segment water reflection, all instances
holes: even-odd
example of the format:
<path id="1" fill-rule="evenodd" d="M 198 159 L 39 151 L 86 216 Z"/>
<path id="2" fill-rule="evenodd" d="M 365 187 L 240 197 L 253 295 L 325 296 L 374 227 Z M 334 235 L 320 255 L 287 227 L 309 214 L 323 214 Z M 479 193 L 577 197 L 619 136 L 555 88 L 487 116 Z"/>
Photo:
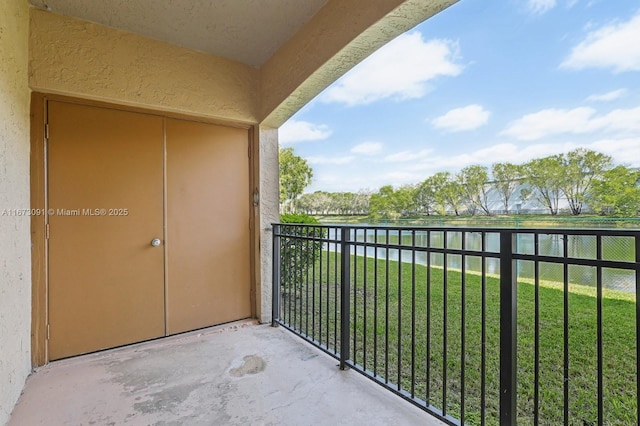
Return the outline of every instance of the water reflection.
<path id="1" fill-rule="evenodd" d="M 361 242 L 397 245 L 402 248 L 389 248 L 356 246 L 355 253 L 360 256 L 406 262 L 412 262 L 415 255 L 416 264 L 427 265 L 429 254 L 417 250 L 413 253 L 412 246 L 419 247 L 444 248 L 467 251 L 464 269 L 461 255 L 446 255 L 447 268 L 480 273 L 482 269 L 482 258 L 480 254 L 484 247 L 484 252 L 499 253 L 500 243 L 500 235 L 496 232 L 485 232 L 483 240 L 483 231 L 467 232 L 451 230 L 413 230 L 361 229 L 357 228 L 353 230 L 350 239 Z M 581 235 L 538 234 L 536 251 L 536 234 L 523 232 L 516 235 L 516 253 L 554 257 L 563 257 L 566 250 L 569 257 L 584 259 L 597 259 L 597 242 L 595 236 Z M 635 258 L 635 246 L 633 237 L 607 236 L 602 238 L 603 259 L 616 261 L 633 262 Z M 607 268 L 603 268 L 603 287 L 611 289 L 635 292 L 635 275 L 633 271 Z M 596 268 L 590 266 L 570 265 L 568 269 L 569 283 L 596 287 Z M 546 262 L 539 262 L 540 281 L 564 282 L 564 270 L 561 264 Z M 535 265 L 533 261 L 519 261 L 517 265 L 518 277 L 526 279 L 534 279 Z M 499 274 L 499 258 L 486 258 L 485 268 L 486 274 Z M 436 267 L 444 267 L 445 256 L 441 253 L 431 253 L 429 263 Z M 329 238 L 336 238 L 336 228 L 330 228 Z M 336 250 L 334 244 L 329 244 L 326 250 Z M 476 257 L 473 252 L 479 252 Z"/>

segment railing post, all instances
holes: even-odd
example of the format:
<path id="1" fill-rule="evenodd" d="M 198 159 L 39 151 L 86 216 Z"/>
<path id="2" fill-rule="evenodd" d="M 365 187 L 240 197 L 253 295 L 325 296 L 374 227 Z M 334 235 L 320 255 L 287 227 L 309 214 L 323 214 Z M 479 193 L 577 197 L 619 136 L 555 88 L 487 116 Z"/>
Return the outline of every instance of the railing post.
<path id="1" fill-rule="evenodd" d="M 516 425 L 517 412 L 517 291 L 517 274 L 513 258 L 513 251 L 516 245 L 517 232 L 504 230 L 500 232 L 500 425 Z"/>
<path id="2" fill-rule="evenodd" d="M 280 316 L 281 285 L 281 248 L 280 229 L 280 225 L 274 224 L 272 232 L 272 260 L 273 258 L 272 268 L 272 327 L 277 327 Z"/>
<path id="3" fill-rule="evenodd" d="M 340 322 L 340 369 L 344 371 L 347 367 L 347 360 L 349 359 L 350 347 L 349 343 L 350 339 L 350 249 L 349 238 L 350 228 L 346 227 L 341 227 L 341 265 L 340 269 L 341 289 L 340 312 L 341 317 Z"/>

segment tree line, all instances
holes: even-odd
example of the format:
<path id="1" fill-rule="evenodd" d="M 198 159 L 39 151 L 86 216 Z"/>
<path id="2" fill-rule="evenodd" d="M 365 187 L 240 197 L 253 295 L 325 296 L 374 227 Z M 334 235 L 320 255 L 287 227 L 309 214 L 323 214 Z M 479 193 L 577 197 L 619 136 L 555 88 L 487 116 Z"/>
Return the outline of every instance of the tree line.
<path id="1" fill-rule="evenodd" d="M 467 166 L 456 173 L 440 172 L 428 177 L 424 181 L 395 188 L 390 185 L 385 185 L 375 192 L 364 190 L 354 193 L 348 192 L 332 193 L 321 191 L 303 195 L 304 185 L 296 195 L 284 201 L 291 210 L 310 214 L 367 215 L 377 218 L 395 218 L 425 215 L 482 215 L 505 214 L 527 211 L 522 206 L 533 205 L 543 208 L 548 214 L 556 215 L 564 211 L 576 216 L 582 214 L 587 207 L 591 212 L 604 215 L 633 217 L 638 215 L 640 208 L 640 171 L 623 165 L 615 165 L 610 156 L 591 150 L 580 148 L 567 153 L 532 159 L 524 164 L 496 163 L 489 167 L 478 165 Z M 290 180 L 291 176 L 283 178 L 281 164 L 281 184 Z M 311 168 L 307 165 L 309 172 L 308 184 L 312 175 Z M 283 202 L 283 191 L 281 185 L 281 202 Z"/>

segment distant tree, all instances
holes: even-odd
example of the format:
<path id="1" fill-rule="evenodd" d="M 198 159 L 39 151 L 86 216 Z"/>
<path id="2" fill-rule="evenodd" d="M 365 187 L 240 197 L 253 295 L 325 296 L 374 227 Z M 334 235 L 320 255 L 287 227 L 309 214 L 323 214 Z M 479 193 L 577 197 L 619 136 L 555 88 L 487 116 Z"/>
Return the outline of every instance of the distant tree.
<path id="1" fill-rule="evenodd" d="M 369 214 L 369 208 L 371 193 L 368 189 L 360 189 L 355 195 L 354 202 L 354 206 L 355 214 Z"/>
<path id="2" fill-rule="evenodd" d="M 321 199 L 326 193 L 322 191 L 315 191 L 317 192 L 304 194 L 299 197 L 296 204 L 296 207 L 298 211 L 311 215 L 318 214 L 323 214 L 322 206 L 320 204 Z"/>
<path id="3" fill-rule="evenodd" d="M 357 193 L 347 192 L 336 192 L 332 193 L 323 191 L 318 191 L 301 195 L 297 200 L 295 206 L 297 211 L 312 215 L 317 215 L 336 214 L 343 215 L 368 214 L 370 193 L 368 190 L 361 190 Z"/>
<path id="4" fill-rule="evenodd" d="M 340 214 L 342 215 L 346 214 L 346 210 L 348 206 L 348 203 L 346 194 L 342 192 L 336 193 L 330 193 L 331 203 L 331 208 L 330 210 L 334 213 Z"/>
<path id="5" fill-rule="evenodd" d="M 469 211 L 474 214 L 477 209 L 481 209 L 487 216 L 491 214 L 488 203 L 488 172 L 486 167 L 478 165 L 474 165 L 463 168 L 456 176 L 456 178 L 464 197 L 467 202 Z"/>
<path id="6" fill-rule="evenodd" d="M 375 218 L 396 218 L 410 214 L 415 211 L 414 196 L 415 188 L 411 185 L 406 185 L 394 190 L 391 185 L 384 185 L 378 192 L 371 195 L 369 207 L 370 215 Z"/>
<path id="7" fill-rule="evenodd" d="M 396 207 L 400 210 L 401 216 L 415 215 L 418 209 L 418 207 L 415 201 L 416 199 L 415 194 L 417 186 L 418 185 L 409 184 L 403 185 L 396 190 Z"/>
<path id="8" fill-rule="evenodd" d="M 333 203 L 333 199 L 332 194 L 324 191 L 316 191 L 314 194 L 313 204 L 315 208 L 316 214 L 326 214 L 335 213 L 332 211 Z"/>
<path id="9" fill-rule="evenodd" d="M 371 195 L 370 202 L 370 215 L 375 218 L 387 218 L 391 217 L 396 213 L 393 211 L 392 200 L 394 191 L 392 185 L 386 185 L 381 187 L 378 192 Z"/>
<path id="10" fill-rule="evenodd" d="M 494 181 L 493 185 L 500 196 L 504 209 L 505 214 L 509 214 L 509 203 L 516 190 L 520 185 L 523 172 L 523 167 L 519 165 L 508 163 L 494 163 L 492 166 L 492 174 Z"/>
<path id="11" fill-rule="evenodd" d="M 449 172 L 440 172 L 433 176 L 437 176 L 437 179 L 442 180 L 443 184 L 439 194 L 438 195 L 438 202 L 442 207 L 442 215 L 446 214 L 447 209 L 452 210 L 456 216 L 459 216 L 464 204 L 465 197 L 463 189 L 460 184 L 452 179 Z"/>
<path id="12" fill-rule="evenodd" d="M 607 214 L 616 210 L 613 205 L 606 204 L 601 193 L 594 192 L 596 181 L 600 191 L 603 187 L 612 188 L 616 186 L 606 186 L 604 175 L 627 183 L 632 177 L 609 174 L 613 160 L 607 155 L 582 148 L 563 154 L 533 159 L 526 164 L 494 163 L 491 168 L 493 182 L 489 182 L 488 167 L 477 165 L 465 167 L 454 175 L 448 172 L 440 172 L 415 185 L 405 185 L 395 189 L 390 185 L 383 186 L 375 194 L 368 190 L 361 190 L 357 193 L 349 192 L 339 192 L 331 193 L 322 191 L 301 195 L 302 190 L 309 184 L 313 172 L 304 160 L 294 154 L 292 148 L 281 149 L 281 184 L 280 193 L 283 212 L 295 210 L 311 214 L 336 214 L 345 215 L 368 214 L 374 217 L 394 218 L 416 214 L 445 214 L 449 211 L 458 216 L 464 212 L 472 215 L 480 211 L 490 215 L 489 193 L 495 191 L 499 196 L 505 212 L 509 212 L 510 203 L 516 196 L 520 203 L 533 199 L 546 207 L 551 215 L 558 215 L 560 198 L 565 196 L 572 215 L 581 214 L 585 202 L 602 207 Z M 632 192 L 620 191 L 630 197 Z"/>
<path id="13" fill-rule="evenodd" d="M 612 167 L 612 158 L 604 154 L 582 148 L 579 148 L 568 153 L 562 157 L 565 178 L 561 186 L 562 191 L 566 197 L 571 211 L 573 215 L 579 215 L 582 211 L 583 206 L 586 196 L 591 188 L 593 181 L 602 176 L 605 171 Z"/>
<path id="14" fill-rule="evenodd" d="M 539 202 L 547 207 L 551 215 L 557 215 L 560 196 L 566 180 L 562 155 L 554 155 L 550 156 L 531 160 L 523 166 L 526 175 L 525 179 L 531 186 L 531 196 L 536 198 Z"/>
<path id="15" fill-rule="evenodd" d="M 306 160 L 294 154 L 293 148 L 280 148 L 279 153 L 280 200 L 281 208 L 284 212 L 292 212 L 295 205 L 296 199 L 302 194 L 304 189 L 311 183 L 313 172 Z"/>
<path id="16" fill-rule="evenodd" d="M 429 193 L 433 195 L 433 199 L 432 210 L 441 215 L 446 215 L 447 207 L 448 206 L 447 197 L 445 193 L 445 189 L 451 180 L 451 176 L 449 172 L 439 172 L 427 178 L 422 184 L 427 188 Z"/>
<path id="17" fill-rule="evenodd" d="M 437 211 L 439 206 L 439 194 L 447 180 L 441 173 L 429 177 L 419 184 L 416 187 L 414 194 L 414 200 L 418 211 L 424 213 L 429 216 Z"/>
<path id="18" fill-rule="evenodd" d="M 592 186 L 588 200 L 590 206 L 593 210 L 602 214 L 618 216 L 631 217 L 637 216 L 640 211 L 640 171 L 630 169 L 621 165 L 603 172 L 602 176 L 592 181 Z"/>

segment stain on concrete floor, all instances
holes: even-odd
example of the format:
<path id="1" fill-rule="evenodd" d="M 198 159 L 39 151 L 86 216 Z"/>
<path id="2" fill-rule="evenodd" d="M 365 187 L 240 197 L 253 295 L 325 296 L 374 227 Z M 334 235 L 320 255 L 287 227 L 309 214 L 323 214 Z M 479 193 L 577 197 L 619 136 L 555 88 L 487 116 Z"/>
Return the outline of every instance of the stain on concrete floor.
<path id="1" fill-rule="evenodd" d="M 230 370 L 230 375 L 234 377 L 241 377 L 250 374 L 250 375 L 257 374 L 265 370 L 266 366 L 266 362 L 260 357 L 256 355 L 248 355 L 243 358 L 243 361 L 241 365 L 237 367 Z"/>

